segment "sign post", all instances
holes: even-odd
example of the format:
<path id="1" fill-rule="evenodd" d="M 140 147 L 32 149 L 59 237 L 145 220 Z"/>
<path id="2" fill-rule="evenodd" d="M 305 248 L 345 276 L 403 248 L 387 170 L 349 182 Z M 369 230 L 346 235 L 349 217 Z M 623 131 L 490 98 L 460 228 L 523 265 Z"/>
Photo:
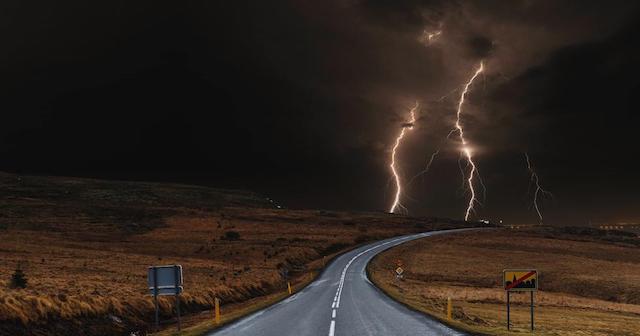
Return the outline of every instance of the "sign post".
<path id="1" fill-rule="evenodd" d="M 396 275 L 396 279 L 400 280 L 404 279 L 403 278 L 404 269 L 402 268 L 403 264 L 403 263 L 400 259 L 396 260 L 396 266 L 397 266 L 395 270 Z"/>
<path id="2" fill-rule="evenodd" d="M 530 304 L 531 324 L 531 330 L 534 331 L 534 292 L 538 290 L 538 274 L 537 270 L 531 269 L 505 269 L 503 272 L 503 283 L 507 296 L 507 329 L 510 330 L 510 292 L 530 292 L 530 296 L 531 300 Z"/>
<path id="3" fill-rule="evenodd" d="M 153 277 L 154 281 L 153 286 L 154 290 L 153 291 L 154 298 L 155 312 L 155 324 L 156 332 L 160 331 L 159 330 L 159 312 L 158 295 L 158 291 L 157 268 L 153 268 Z"/>
<path id="4" fill-rule="evenodd" d="M 530 309 L 531 315 L 531 329 L 533 332 L 534 328 L 534 292 L 532 291 L 530 292 L 531 296 L 531 305 Z"/>
<path id="5" fill-rule="evenodd" d="M 510 291 L 507 291 L 507 329 L 510 330 L 510 295 Z"/>
<path id="6" fill-rule="evenodd" d="M 179 296 L 183 290 L 182 265 L 167 265 L 165 266 L 150 266 L 148 269 L 148 287 L 151 293 L 154 297 L 155 313 L 155 323 L 156 331 L 159 331 L 159 311 L 158 296 L 172 295 L 176 297 L 176 304 L 178 328 L 179 332 L 181 328 L 180 311 L 180 300 Z"/>
<path id="7" fill-rule="evenodd" d="M 401 267 L 397 267 L 395 271 L 396 275 L 397 280 L 398 279 L 402 279 L 403 277 L 404 269 Z"/>
<path id="8" fill-rule="evenodd" d="M 179 296 L 180 292 L 181 278 L 181 267 L 174 267 L 174 279 L 180 279 L 180 283 L 178 285 L 177 281 L 175 285 L 174 284 L 176 303 L 177 309 L 177 313 L 178 331 L 182 330 L 181 329 L 181 319 L 180 314 L 181 316 L 180 307 L 180 300 Z"/>

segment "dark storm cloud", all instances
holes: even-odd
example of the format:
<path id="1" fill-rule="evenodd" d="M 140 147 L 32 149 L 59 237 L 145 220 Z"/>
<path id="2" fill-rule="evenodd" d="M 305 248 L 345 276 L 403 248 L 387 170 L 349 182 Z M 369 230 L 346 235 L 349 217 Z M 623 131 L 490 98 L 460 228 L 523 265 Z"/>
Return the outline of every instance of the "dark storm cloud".
<path id="1" fill-rule="evenodd" d="M 634 65 L 640 58 L 636 38 L 639 27 L 635 20 L 607 37 L 556 49 L 539 65 L 533 66 L 514 78 L 498 82 L 487 96 L 482 107 L 488 118 L 476 125 L 489 132 L 471 131 L 475 140 L 493 149 L 501 148 L 500 152 L 489 153 L 482 166 L 489 179 L 506 174 L 504 167 L 518 167 L 509 157 L 525 151 L 529 152 L 547 187 L 554 188 L 556 200 L 546 213 L 557 222 L 581 223 L 614 221 L 638 217 L 634 204 L 640 182 L 629 167 L 640 154 L 633 137 L 638 122 L 634 100 L 638 93 L 638 69 Z M 512 192 L 505 183 L 493 183 L 492 194 L 507 195 Z"/>
<path id="2" fill-rule="evenodd" d="M 407 125 L 407 112 L 418 99 L 421 103 L 418 120 L 402 152 L 403 170 L 408 176 L 418 172 L 452 127 L 458 89 L 483 58 L 488 70 L 470 94 L 464 120 L 489 188 L 489 200 L 480 215 L 530 221 L 523 196 L 527 180 L 520 151 L 528 150 L 560 200 L 574 197 L 573 187 L 585 181 L 612 179 L 612 171 L 627 171 L 622 161 L 633 140 L 612 130 L 622 117 L 628 126 L 637 122 L 630 99 L 637 87 L 635 73 L 622 70 L 635 68 L 637 44 L 631 37 L 638 29 L 628 25 L 637 15 L 635 1 L 555 1 L 501 1 L 335 0 L 329 1 L 209 2 L 67 2 L 63 5 L 9 1 L 3 3 L 0 36 L 6 51 L 0 64 L 3 108 L 7 118 L 0 126 L 0 169 L 50 173 L 174 180 L 255 189 L 272 194 L 292 206 L 373 209 L 386 209 L 388 149 L 398 131 Z M 413 213 L 459 216 L 464 203 L 460 194 L 455 141 L 446 142 L 432 174 L 410 188 L 416 202 L 408 204 Z M 576 157 L 592 157 L 592 165 L 581 174 L 572 174 Z M 614 208 L 628 215 L 631 211 L 602 200 L 603 218 L 613 218 Z M 610 152 L 611 168 L 597 163 L 590 149 Z M 424 43 L 424 32 L 443 31 L 434 43 Z M 599 190 L 611 190 L 613 186 L 593 186 Z M 568 216 L 579 223 L 584 216 Z M 571 213 L 579 206 L 569 203 Z M 621 176 L 613 185 L 622 186 Z"/>
<path id="3" fill-rule="evenodd" d="M 444 15 L 446 1 L 436 0 L 367 0 L 357 3 L 367 18 L 376 23 L 395 30 L 413 30 L 431 26 L 432 27 L 437 26 Z"/>
<path id="4" fill-rule="evenodd" d="M 468 44 L 470 51 L 470 56 L 474 58 L 480 59 L 484 59 L 489 57 L 494 47 L 493 41 L 491 39 L 481 36 L 472 37 L 468 40 Z"/>

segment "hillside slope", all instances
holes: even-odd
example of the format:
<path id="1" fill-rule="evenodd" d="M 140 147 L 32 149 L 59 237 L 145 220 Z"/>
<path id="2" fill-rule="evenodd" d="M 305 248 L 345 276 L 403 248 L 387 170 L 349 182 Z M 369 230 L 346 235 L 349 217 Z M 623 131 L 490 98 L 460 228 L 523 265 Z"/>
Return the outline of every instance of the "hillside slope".
<path id="1" fill-rule="evenodd" d="M 461 226 L 452 224 L 436 224 L 433 218 L 410 218 L 379 213 L 352 213 L 325 211 L 273 209 L 269 201 L 253 193 L 171 184 L 116 182 L 70 178 L 25 177 L 2 173 L 0 177 L 0 335 L 128 335 L 132 332 L 147 333 L 153 321 L 153 303 L 146 290 L 146 270 L 151 265 L 179 263 L 184 266 L 185 292 L 181 297 L 182 311 L 188 315 L 210 309 L 215 297 L 220 297 L 226 314 L 237 304 L 285 290 L 286 284 L 281 275 L 286 269 L 294 286 L 307 280 L 323 266 L 323 261 L 335 254 L 367 241 L 413 232 Z M 17 267 L 25 273 L 28 280 L 26 289 L 9 288 L 9 280 Z M 164 323 L 172 323 L 173 300 L 161 299 L 161 315 Z"/>
<path id="2" fill-rule="evenodd" d="M 434 237 L 408 243 L 385 252 L 374 259 L 369 268 L 372 280 L 394 298 L 421 311 L 445 320 L 447 298 L 452 298 L 454 305 L 454 325 L 473 332 L 495 335 L 512 335 L 530 332 L 529 295 L 516 293 L 511 295 L 512 308 L 511 312 L 512 332 L 506 331 L 506 296 L 502 286 L 502 270 L 510 268 L 536 268 L 540 274 L 539 290 L 535 295 L 536 301 L 535 318 L 537 335 L 639 335 L 640 317 L 640 238 L 631 233 L 579 228 L 539 228 L 522 230 L 499 230 Z M 404 261 L 405 279 L 399 282 L 392 274 L 397 259 Z"/>

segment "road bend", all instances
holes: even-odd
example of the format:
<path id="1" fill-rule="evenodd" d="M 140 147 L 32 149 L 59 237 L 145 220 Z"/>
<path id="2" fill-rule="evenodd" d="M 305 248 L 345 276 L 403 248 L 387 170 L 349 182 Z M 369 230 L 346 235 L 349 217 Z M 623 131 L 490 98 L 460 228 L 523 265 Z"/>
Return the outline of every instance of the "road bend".
<path id="1" fill-rule="evenodd" d="M 455 233 L 466 229 L 459 230 L 435 231 L 392 238 L 365 245 L 346 253 L 336 258 L 317 279 L 301 291 L 274 305 L 259 311 L 208 334 L 212 336 L 242 335 L 279 336 L 287 335 L 296 336 L 356 336 L 375 335 L 416 336 L 433 335 L 437 336 L 448 335 L 465 335 L 433 319 L 410 309 L 390 298 L 370 282 L 366 273 L 366 266 L 374 256 L 390 248 L 409 241 L 430 236 Z"/>

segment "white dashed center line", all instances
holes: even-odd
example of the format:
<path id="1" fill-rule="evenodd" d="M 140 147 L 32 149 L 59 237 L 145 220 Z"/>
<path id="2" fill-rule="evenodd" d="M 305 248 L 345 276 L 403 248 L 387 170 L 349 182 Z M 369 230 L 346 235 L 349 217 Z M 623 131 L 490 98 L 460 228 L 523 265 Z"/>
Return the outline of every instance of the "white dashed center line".
<path id="1" fill-rule="evenodd" d="M 336 321 L 332 320 L 330 325 L 329 336 L 334 336 L 335 332 L 335 322 Z"/>
<path id="2" fill-rule="evenodd" d="M 406 238 L 399 238 L 383 243 L 379 244 L 364 251 L 359 253 L 350 260 L 345 266 L 341 274 L 340 281 L 331 307 L 332 309 L 332 319 L 330 323 L 329 336 L 335 336 L 335 321 L 337 313 L 335 309 L 338 309 L 340 305 L 342 291 L 344 286 L 345 279 L 347 271 L 350 266 L 356 259 L 365 254 L 373 250 L 382 246 L 394 243 L 401 240 Z"/>

